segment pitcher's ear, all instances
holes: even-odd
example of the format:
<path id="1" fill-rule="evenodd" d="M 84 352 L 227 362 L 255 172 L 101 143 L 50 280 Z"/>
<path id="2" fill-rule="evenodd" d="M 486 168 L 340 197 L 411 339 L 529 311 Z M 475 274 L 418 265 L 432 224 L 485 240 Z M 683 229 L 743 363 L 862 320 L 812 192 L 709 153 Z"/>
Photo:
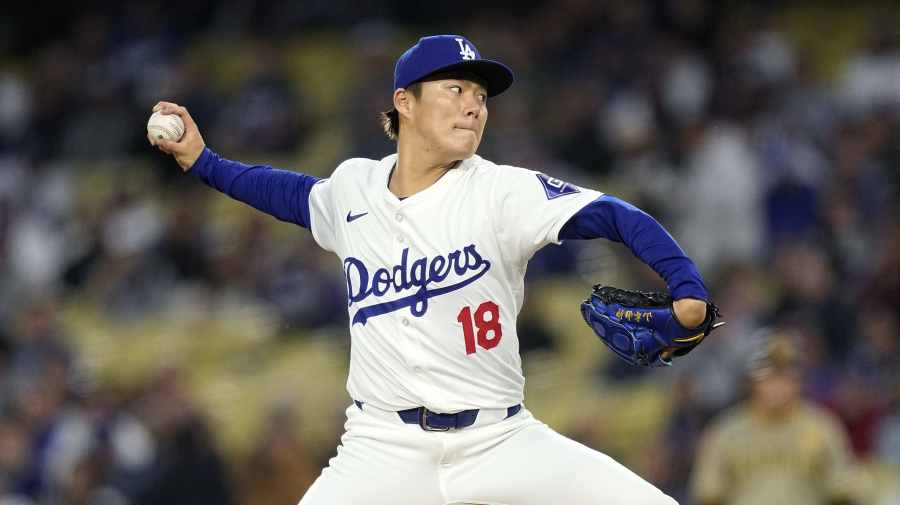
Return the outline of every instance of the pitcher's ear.
<path id="1" fill-rule="evenodd" d="M 398 88 L 395 92 L 393 96 L 393 100 L 394 108 L 399 112 L 408 112 L 410 107 L 410 102 L 413 98 L 411 97 L 411 93 L 407 92 L 407 90 L 403 88 Z"/>

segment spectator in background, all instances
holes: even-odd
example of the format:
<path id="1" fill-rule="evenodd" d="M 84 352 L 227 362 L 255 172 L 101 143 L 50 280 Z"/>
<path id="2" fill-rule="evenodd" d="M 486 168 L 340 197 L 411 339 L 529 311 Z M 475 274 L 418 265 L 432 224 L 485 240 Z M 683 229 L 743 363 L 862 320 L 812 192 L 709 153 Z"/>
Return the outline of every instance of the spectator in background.
<path id="1" fill-rule="evenodd" d="M 878 236 L 865 271 L 864 270 L 862 293 L 869 297 L 865 301 L 878 300 L 885 304 L 896 314 L 900 314 L 900 220 L 895 219 L 887 221 Z M 892 216 L 897 216 L 897 212 L 900 208 L 894 204 Z"/>
<path id="2" fill-rule="evenodd" d="M 841 90 L 848 113 L 865 113 L 881 107 L 900 108 L 900 49 L 894 27 L 886 18 L 870 19 L 864 50 L 852 57 L 845 68 Z"/>
<path id="3" fill-rule="evenodd" d="M 679 222 L 675 232 L 682 240 L 686 253 L 693 257 L 700 268 L 716 270 L 724 262 L 741 260 L 752 262 L 759 258 L 765 247 L 761 203 L 761 172 L 759 162 L 750 145 L 747 131 L 736 123 L 708 120 L 685 128 L 680 132 L 681 146 L 684 158 L 679 187 L 673 191 Z"/>
<path id="4" fill-rule="evenodd" d="M 28 296 L 18 309 L 10 336 L 12 346 L 9 358 L 9 377 L 17 391 L 21 391 L 23 386 L 36 384 L 56 365 L 67 367 L 72 357 L 72 352 L 67 343 L 69 337 L 58 319 L 57 301 L 41 293 Z"/>
<path id="5" fill-rule="evenodd" d="M 195 187 L 172 183 L 170 187 L 173 195 L 178 195 L 171 205 L 164 225 L 165 229 L 159 246 L 165 261 L 173 266 L 178 282 L 190 285 L 202 282 L 210 259 L 211 239 L 204 223 L 207 219 L 206 210 L 201 204 Z"/>
<path id="6" fill-rule="evenodd" d="M 869 304 L 860 309 L 860 328 L 847 359 L 849 367 L 858 371 L 868 384 L 869 393 L 882 409 L 890 403 L 893 385 L 900 383 L 900 371 L 897 366 L 900 361 L 900 335 L 897 330 L 900 326 L 900 316 L 882 304 Z"/>
<path id="7" fill-rule="evenodd" d="M 847 354 L 849 343 L 848 335 L 855 334 L 855 330 L 858 326 L 856 312 L 840 290 L 841 286 L 841 279 L 832 259 L 818 242 L 796 240 L 776 245 L 773 252 L 770 267 L 777 277 L 781 294 L 776 310 L 776 316 L 781 319 L 805 319 L 807 324 L 818 326 L 824 338 L 825 350 L 829 355 L 829 360 Z"/>
<path id="8" fill-rule="evenodd" d="M 873 303 L 865 305 L 859 309 L 859 325 L 849 351 L 843 359 L 840 380 L 834 389 L 835 393 L 826 405 L 835 411 L 847 428 L 853 448 L 860 458 L 867 458 L 872 455 L 880 426 L 884 425 L 884 417 L 891 407 L 893 387 L 900 379 L 896 364 L 900 358 L 900 338 L 897 333 L 898 316 L 881 304 Z"/>
<path id="9" fill-rule="evenodd" d="M 293 406 L 288 404 L 278 404 L 272 410 L 267 428 L 247 459 L 240 464 L 237 482 L 239 495 L 244 505 L 295 505 L 314 481 L 321 471 L 318 463 L 308 448 L 298 441 L 295 435 L 299 423 Z"/>
<path id="10" fill-rule="evenodd" d="M 181 372 L 176 366 L 160 367 L 137 404 L 137 408 L 153 435 L 158 451 L 141 492 L 135 501 L 136 505 L 231 505 L 234 500 L 223 460 L 214 444 L 205 419 L 188 397 L 184 387 Z"/>
<path id="11" fill-rule="evenodd" d="M 241 146 L 248 154 L 273 153 L 290 153 L 304 143 L 310 132 L 310 112 L 299 93 L 298 89 L 286 76 L 286 66 L 282 60 L 283 56 L 277 43 L 260 41 L 253 45 L 251 53 L 252 61 L 248 70 L 249 75 L 243 87 L 234 94 L 224 108 L 212 137 L 216 143 Z"/>
<path id="12" fill-rule="evenodd" d="M 83 267 L 88 270 L 86 292 L 112 316 L 125 317 L 156 312 L 168 307 L 170 293 L 175 275 L 173 267 L 162 260 L 158 251 L 165 232 L 162 211 L 152 200 L 143 188 L 134 185 L 130 187 L 118 187 L 110 197 L 102 216 L 96 246 L 100 249 L 89 255 L 91 264 Z"/>
<path id="13" fill-rule="evenodd" d="M 331 259 L 307 237 L 303 237 L 298 243 L 272 258 L 270 266 L 263 272 L 264 282 L 260 289 L 262 298 L 276 306 L 283 326 L 286 330 L 294 331 L 298 329 L 315 331 L 317 329 L 335 329 L 343 335 L 345 328 L 349 321 L 346 312 L 342 310 L 346 293 L 346 282 L 335 269 L 329 268 Z"/>
<path id="14" fill-rule="evenodd" d="M 692 482 L 692 491 L 699 505 L 831 505 L 853 503 L 857 493 L 853 457 L 847 435 L 837 419 L 804 399 L 801 394 L 802 375 L 797 350 L 786 335 L 775 333 L 752 356 L 748 364 L 749 398 L 713 420 L 702 435 Z"/>

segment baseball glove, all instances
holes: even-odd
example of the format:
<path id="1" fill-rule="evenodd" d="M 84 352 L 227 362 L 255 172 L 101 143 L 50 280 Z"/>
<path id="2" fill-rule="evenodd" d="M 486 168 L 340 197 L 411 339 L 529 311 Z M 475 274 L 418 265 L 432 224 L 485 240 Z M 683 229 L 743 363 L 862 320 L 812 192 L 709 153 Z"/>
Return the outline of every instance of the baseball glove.
<path id="1" fill-rule="evenodd" d="M 710 332 L 725 323 L 715 321 L 721 316 L 716 305 L 708 302 L 706 318 L 699 326 L 691 328 L 683 326 L 676 318 L 673 311 L 673 297 L 667 293 L 632 291 L 596 284 L 589 298 L 582 303 L 581 309 L 585 322 L 614 353 L 626 361 L 636 365 L 656 367 L 673 365 L 671 359 L 664 359 L 659 355 L 667 348 L 675 348 L 673 356 L 682 356 L 694 349 Z"/>

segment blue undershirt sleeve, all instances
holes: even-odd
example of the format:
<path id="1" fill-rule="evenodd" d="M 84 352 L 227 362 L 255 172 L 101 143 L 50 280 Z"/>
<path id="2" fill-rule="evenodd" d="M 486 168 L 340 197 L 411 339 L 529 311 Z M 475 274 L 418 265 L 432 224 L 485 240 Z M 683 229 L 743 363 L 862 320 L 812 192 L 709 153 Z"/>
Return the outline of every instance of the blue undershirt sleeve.
<path id="1" fill-rule="evenodd" d="M 631 250 L 633 254 L 656 271 L 667 283 L 669 291 L 675 299 L 690 297 L 707 300 L 708 291 L 694 262 L 688 258 L 670 234 L 653 218 L 636 207 L 610 195 L 603 195 L 578 211 L 561 229 L 558 236 L 560 240 L 571 239 L 587 239 L 602 238 L 622 243 Z"/>
<path id="2" fill-rule="evenodd" d="M 309 198 L 312 187 L 321 179 L 307 175 L 260 165 L 251 166 L 221 158 L 206 147 L 201 155 L 188 172 L 207 185 L 280 220 L 292 223 L 310 229 L 310 213 Z"/>

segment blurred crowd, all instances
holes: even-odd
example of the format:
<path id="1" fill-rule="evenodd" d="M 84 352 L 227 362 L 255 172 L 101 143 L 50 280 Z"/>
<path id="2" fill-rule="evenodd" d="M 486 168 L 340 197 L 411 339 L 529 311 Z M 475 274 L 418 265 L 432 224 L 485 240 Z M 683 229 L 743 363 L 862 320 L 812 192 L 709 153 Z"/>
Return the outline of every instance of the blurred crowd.
<path id="1" fill-rule="evenodd" d="M 420 35 L 458 32 L 473 41 L 484 56 L 508 64 L 516 74 L 515 86 L 490 104 L 491 115 L 480 154 L 498 163 L 523 166 L 621 197 L 656 216 L 698 264 L 728 325 L 664 375 L 678 394 L 662 444 L 642 470 L 649 480 L 684 503 L 694 503 L 688 485 L 698 441 L 709 420 L 744 397 L 746 361 L 764 327 L 787 331 L 801 351 L 804 396 L 839 418 L 858 460 L 889 472 L 900 468 L 900 129 L 900 34 L 890 2 L 847 20 L 859 22 L 846 57 L 830 69 L 823 49 L 794 42 L 791 20 L 777 2 L 680 0 L 522 1 L 513 10 L 494 0 L 466 10 L 451 2 L 274 1 L 262 2 L 187 0 L 171 13 L 152 3 L 47 1 L 43 7 L 0 5 L 0 505 L 91 504 L 295 503 L 327 460 L 327 454 L 309 454 L 293 436 L 295 419 L 288 407 L 274 413 L 254 452 L 237 462 L 224 459 L 210 434 L 203 412 L 189 396 L 176 369 L 161 369 L 138 389 L 98 387 L 80 361 L 59 312 L 74 300 L 94 306 L 111 320 L 162 317 L 179 308 L 200 314 L 256 302 L 271 309 L 294 337 L 347 325 L 341 268 L 304 233 L 292 233 L 256 211 L 227 205 L 148 144 L 143 132 L 150 110 L 159 99 L 186 104 L 209 146 L 226 157 L 324 176 L 343 159 L 358 156 L 381 158 L 395 149 L 381 131 L 378 111 L 388 109 L 394 62 Z M 597 280 L 611 274 L 590 260 L 595 243 L 546 247 L 529 266 L 529 294 L 549 279 Z M 599 368 L 595 380 L 610 385 L 644 379 L 646 372 L 611 362 Z M 635 288 L 659 289 L 654 272 L 623 262 L 614 274 Z M 530 316 L 522 352 L 553 346 L 553 330 Z M 314 47 L 341 58 L 322 57 L 316 72 L 295 72 L 289 63 Z M 900 485 L 868 498 L 880 505 L 900 504 Z M 214 67 L 208 58 L 227 62 L 237 46 L 244 65 Z M 346 77 L 322 83 L 322 74 Z"/>

